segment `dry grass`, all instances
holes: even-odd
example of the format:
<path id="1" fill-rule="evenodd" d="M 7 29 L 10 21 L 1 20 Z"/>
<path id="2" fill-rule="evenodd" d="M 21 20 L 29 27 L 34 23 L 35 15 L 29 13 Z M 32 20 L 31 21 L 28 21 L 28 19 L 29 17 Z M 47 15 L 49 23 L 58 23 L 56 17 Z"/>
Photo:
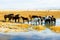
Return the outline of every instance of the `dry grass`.
<path id="1" fill-rule="evenodd" d="M 0 20 L 4 20 L 4 16 L 5 14 L 10 14 L 10 13 L 13 13 L 15 16 L 16 14 L 20 14 L 20 16 L 28 17 L 29 18 L 29 15 L 47 16 L 47 15 L 53 15 L 55 18 L 60 18 L 60 11 L 0 11 Z M 14 26 L 9 26 L 9 22 L 5 22 L 4 24 L 3 22 L 0 22 L 0 31 L 2 31 L 2 29 L 1 28 L 6 28 L 6 29 L 4 29 L 5 31 L 4 32 L 9 32 L 9 31 L 12 31 L 13 32 L 13 31 L 20 32 L 21 30 L 23 31 L 28 31 L 28 30 L 22 30 L 22 29 L 28 29 L 29 28 L 29 26 L 32 26 L 27 24 L 19 24 Z M 34 30 L 40 31 L 40 30 L 45 30 L 45 27 L 42 26 L 39 26 L 40 25 L 33 27 Z M 52 31 L 55 31 L 55 32 L 60 32 L 60 27 L 52 27 L 52 28 L 50 28 Z M 11 24 L 14 24 L 14 23 L 11 23 Z M 5 24 L 7 24 L 7 26 Z M 2 27 L 1 25 L 3 25 Z M 23 28 L 21 29 L 21 28 Z M 19 29 L 17 30 L 17 29 Z M 12 30 L 13 30 L 13 31 Z"/>
<path id="2" fill-rule="evenodd" d="M 47 29 L 43 26 L 40 25 L 32 27 L 33 29 L 39 31 Z"/>
<path id="3" fill-rule="evenodd" d="M 31 26 L 32 28 L 32 32 L 34 30 L 39 31 L 47 29 L 45 27 L 40 25 L 36 26 L 33 26 L 29 24 L 18 24 L 12 23 L 8 23 L 4 22 L 6 23 L 0 22 L 0 32 L 8 33 L 9 32 L 29 32 L 27 31 L 31 30 Z"/>
<path id="4" fill-rule="evenodd" d="M 4 20 L 4 15 L 6 14 L 8 14 L 12 13 L 16 15 L 16 14 L 20 14 L 21 16 L 28 17 L 29 19 L 29 15 L 36 15 L 41 16 L 52 15 L 56 18 L 60 18 L 60 11 L 0 11 L 0 21 L 1 19 Z"/>
<path id="5" fill-rule="evenodd" d="M 49 28 L 54 32 L 59 33 L 60 33 L 60 26 L 53 26 Z"/>

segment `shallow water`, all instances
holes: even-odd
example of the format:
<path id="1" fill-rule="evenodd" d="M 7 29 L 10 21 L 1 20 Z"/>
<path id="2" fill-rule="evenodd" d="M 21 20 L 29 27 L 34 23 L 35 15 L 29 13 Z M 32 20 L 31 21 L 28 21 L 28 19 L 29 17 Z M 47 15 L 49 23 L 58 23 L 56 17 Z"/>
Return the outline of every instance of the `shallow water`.
<path id="1" fill-rule="evenodd" d="M 56 22 L 56 26 L 60 26 L 60 19 L 57 19 Z"/>
<path id="2" fill-rule="evenodd" d="M 47 29 L 40 32 L 34 31 L 24 32 L 12 33 L 0 33 L 0 40 L 60 40 L 60 33 L 56 33 L 47 28 L 45 28 Z M 55 26 L 60 26 L 60 19 L 57 19 Z M 49 26 L 49 25 L 48 24 L 48 26 Z"/>

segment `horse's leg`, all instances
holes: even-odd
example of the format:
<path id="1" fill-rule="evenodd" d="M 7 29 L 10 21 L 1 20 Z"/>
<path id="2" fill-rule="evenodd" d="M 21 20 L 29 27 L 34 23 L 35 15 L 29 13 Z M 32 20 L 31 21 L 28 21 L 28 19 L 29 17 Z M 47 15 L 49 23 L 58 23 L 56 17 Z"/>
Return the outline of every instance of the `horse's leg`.
<path id="1" fill-rule="evenodd" d="M 56 24 L 56 19 L 54 21 Z"/>
<path id="2" fill-rule="evenodd" d="M 39 18 L 37 22 L 38 22 L 39 25 L 40 23 L 40 19 Z"/>
<path id="3" fill-rule="evenodd" d="M 54 24 L 56 24 L 56 18 L 54 21 Z"/>
<path id="4" fill-rule="evenodd" d="M 50 19 L 49 21 L 49 25 L 51 23 Z"/>
<path id="5" fill-rule="evenodd" d="M 54 27 L 56 24 L 56 20 L 54 20 Z"/>
<path id="6" fill-rule="evenodd" d="M 27 20 L 28 22 L 29 25 L 29 20 Z"/>
<path id="7" fill-rule="evenodd" d="M 18 21 L 19 23 L 19 18 Z"/>
<path id="8" fill-rule="evenodd" d="M 40 21 L 40 25 L 44 24 L 42 23 L 44 22 Z"/>
<path id="9" fill-rule="evenodd" d="M 6 18 L 4 18 L 5 20 L 6 22 Z"/>
<path id="10" fill-rule="evenodd" d="M 8 21 L 11 21 L 11 19 L 10 17 Z"/>
<path id="11" fill-rule="evenodd" d="M 42 26 L 43 21 L 44 20 L 40 19 L 40 23 Z"/>
<path id="12" fill-rule="evenodd" d="M 12 22 L 12 18 L 11 17 L 10 22 Z"/>
<path id="13" fill-rule="evenodd" d="M 31 26 L 32 24 L 32 18 L 31 20 Z"/>
<path id="14" fill-rule="evenodd" d="M 47 23 L 46 19 L 45 21 L 45 25 Z"/>
<path id="15" fill-rule="evenodd" d="M 36 26 L 37 24 L 38 20 L 37 22 L 36 20 Z"/>
<path id="16" fill-rule="evenodd" d="M 16 23 L 16 18 L 15 21 Z"/>
<path id="17" fill-rule="evenodd" d="M 24 24 L 24 20 L 23 18 L 23 22 Z"/>

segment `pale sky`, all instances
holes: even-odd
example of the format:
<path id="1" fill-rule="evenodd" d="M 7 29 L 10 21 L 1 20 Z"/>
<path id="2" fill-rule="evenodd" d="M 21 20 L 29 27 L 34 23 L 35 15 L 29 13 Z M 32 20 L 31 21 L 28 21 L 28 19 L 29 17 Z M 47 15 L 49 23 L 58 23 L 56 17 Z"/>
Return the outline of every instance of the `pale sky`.
<path id="1" fill-rule="evenodd" d="M 38 10 L 43 9 L 60 9 L 60 0 L 0 0 L 0 10 L 7 10 L 11 9 L 12 10 L 29 10 L 27 9 L 33 10 L 40 9 Z"/>

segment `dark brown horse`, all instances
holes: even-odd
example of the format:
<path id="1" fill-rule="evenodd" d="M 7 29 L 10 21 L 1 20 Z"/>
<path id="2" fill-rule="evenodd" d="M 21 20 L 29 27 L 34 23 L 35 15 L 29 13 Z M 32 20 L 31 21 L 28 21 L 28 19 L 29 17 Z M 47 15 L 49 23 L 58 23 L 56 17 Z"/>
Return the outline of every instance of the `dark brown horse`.
<path id="1" fill-rule="evenodd" d="M 19 15 L 20 14 L 18 14 L 14 16 L 14 14 L 7 14 L 9 15 L 4 15 L 5 22 L 8 17 L 9 21 L 14 20 L 15 20 L 16 23 L 18 19 L 18 23 L 20 18 Z"/>
<path id="2" fill-rule="evenodd" d="M 7 17 L 10 22 L 12 18 L 13 18 L 14 14 L 7 14 L 9 15 L 4 15 L 5 22 L 7 19 Z"/>
<path id="3" fill-rule="evenodd" d="M 56 17 L 55 19 L 53 15 L 51 18 L 52 23 L 53 22 L 56 23 Z"/>
<path id="4" fill-rule="evenodd" d="M 13 18 L 13 21 L 14 19 L 16 23 L 18 19 L 18 23 L 20 18 L 18 13 L 17 16 L 16 14 Z"/>
<path id="5" fill-rule="evenodd" d="M 21 17 L 23 20 L 23 24 L 25 20 L 29 23 L 29 19 L 22 16 Z"/>

